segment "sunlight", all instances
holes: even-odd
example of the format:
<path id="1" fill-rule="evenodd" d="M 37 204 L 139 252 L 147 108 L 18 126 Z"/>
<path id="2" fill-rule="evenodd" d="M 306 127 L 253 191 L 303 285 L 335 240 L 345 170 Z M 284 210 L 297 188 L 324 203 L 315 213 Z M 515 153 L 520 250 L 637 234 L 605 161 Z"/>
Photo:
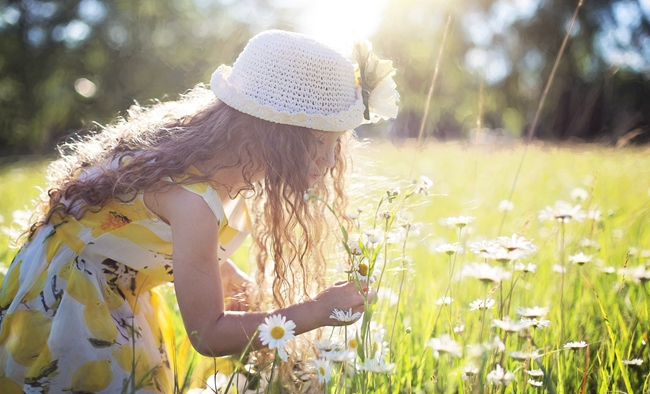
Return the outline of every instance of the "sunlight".
<path id="1" fill-rule="evenodd" d="M 384 0 L 318 0 L 310 2 L 308 7 L 304 6 L 305 2 L 298 0 L 279 0 L 277 4 L 291 8 L 300 8 L 305 7 L 295 26 L 296 31 L 310 36 L 327 44 L 347 56 L 351 56 L 351 50 L 354 40 L 364 38 L 370 38 L 375 32 L 382 18 L 382 14 L 388 1 Z"/>

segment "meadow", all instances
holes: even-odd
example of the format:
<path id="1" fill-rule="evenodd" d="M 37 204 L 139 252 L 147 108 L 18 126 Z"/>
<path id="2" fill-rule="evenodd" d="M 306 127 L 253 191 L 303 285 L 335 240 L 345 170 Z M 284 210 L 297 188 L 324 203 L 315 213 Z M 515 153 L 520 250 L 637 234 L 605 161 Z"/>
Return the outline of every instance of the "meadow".
<path id="1" fill-rule="evenodd" d="M 343 246 L 332 252 L 331 280 L 366 278 L 374 272 L 379 295 L 377 302 L 368 301 L 368 313 L 348 329 L 334 329 L 329 339 L 318 343 L 305 379 L 309 392 L 420 393 L 650 393 L 648 288 L 650 256 L 650 156 L 647 148 L 614 149 L 597 146 L 544 145 L 473 146 L 462 143 L 430 144 L 416 152 L 412 147 L 397 148 L 388 143 L 369 143 L 355 150 L 355 169 L 349 185 L 351 200 L 347 215 L 354 220 L 354 228 L 338 235 Z M 0 266 L 8 266 L 15 251 L 9 247 L 12 221 L 26 221 L 30 204 L 44 184 L 45 160 L 35 160 L 0 166 Z M 276 392 L 283 382 L 269 385 L 265 381 L 283 376 L 272 371 L 280 361 L 276 356 L 274 365 L 250 365 L 235 375 L 229 364 L 206 383 L 195 378 L 193 392 L 227 391 Z M 249 269 L 245 250 L 233 256 L 239 266 Z M 234 379 L 253 376 L 256 383 L 245 388 Z M 175 330 L 182 336 L 183 329 L 176 311 L 173 316 Z M 179 341 L 178 357 L 183 358 L 192 352 Z M 173 307 L 173 295 L 168 287 L 168 300 Z M 306 198 L 323 203 L 307 193 Z"/>

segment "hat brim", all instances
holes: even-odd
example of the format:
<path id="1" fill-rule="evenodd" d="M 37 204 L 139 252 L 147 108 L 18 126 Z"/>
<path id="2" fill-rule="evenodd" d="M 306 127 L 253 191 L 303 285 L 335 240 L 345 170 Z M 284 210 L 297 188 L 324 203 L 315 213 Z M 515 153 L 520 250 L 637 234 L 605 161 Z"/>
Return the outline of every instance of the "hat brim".
<path id="1" fill-rule="evenodd" d="M 345 111 L 334 114 L 325 115 L 319 114 L 309 114 L 305 112 L 292 113 L 279 111 L 270 106 L 260 104 L 239 91 L 231 85 L 228 79 L 232 71 L 232 67 L 221 64 L 212 75 L 210 83 L 212 92 L 222 101 L 229 106 L 249 115 L 275 123 L 299 126 L 315 130 L 333 132 L 341 132 L 356 128 L 363 123 L 363 114 L 365 109 L 359 88 L 357 88 L 357 101 Z"/>

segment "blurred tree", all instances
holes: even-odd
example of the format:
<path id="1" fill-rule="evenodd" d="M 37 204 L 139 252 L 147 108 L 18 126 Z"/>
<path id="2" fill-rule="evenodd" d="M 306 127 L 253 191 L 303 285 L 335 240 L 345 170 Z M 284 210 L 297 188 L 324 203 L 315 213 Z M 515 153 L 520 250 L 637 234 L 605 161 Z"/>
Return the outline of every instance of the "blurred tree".
<path id="1" fill-rule="evenodd" d="M 226 0 L 14 0 L 0 1 L 0 155 L 47 152 L 63 135 L 88 125 L 88 121 L 108 122 L 136 100 L 143 102 L 153 99 L 175 98 L 177 94 L 201 82 L 208 82 L 211 72 L 220 64 L 233 62 L 236 55 L 257 29 L 272 27 L 281 27 L 290 16 L 287 11 L 273 8 L 267 0 L 248 0 L 233 2 Z"/>
<path id="2" fill-rule="evenodd" d="M 379 44 L 375 51 L 395 60 L 402 102 L 399 117 L 392 129 L 395 138 L 417 136 L 447 17 L 451 22 L 441 60 L 440 73 L 425 128 L 426 135 L 440 139 L 466 137 L 481 139 L 486 136 L 485 127 L 491 130 L 488 134 L 520 136 L 527 133 L 578 0 L 464 0 L 458 1 L 392 0 L 387 7 L 384 20 L 374 40 Z M 585 0 L 550 90 L 535 136 L 546 139 L 597 141 L 608 143 L 637 141 L 650 142 L 650 0 Z"/>

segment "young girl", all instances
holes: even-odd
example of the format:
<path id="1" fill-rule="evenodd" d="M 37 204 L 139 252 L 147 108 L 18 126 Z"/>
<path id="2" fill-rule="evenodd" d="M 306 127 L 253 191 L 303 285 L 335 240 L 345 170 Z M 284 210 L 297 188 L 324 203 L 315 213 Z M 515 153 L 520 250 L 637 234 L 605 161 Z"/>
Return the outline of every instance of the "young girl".
<path id="1" fill-rule="evenodd" d="M 41 215 L 10 266 L 0 292 L 0 392 L 119 392 L 136 387 L 145 392 L 172 392 L 173 386 L 169 352 L 174 348 L 173 332 L 164 303 L 154 287 L 173 281 L 181 316 L 194 347 L 203 355 L 217 356 L 241 353 L 269 314 L 279 314 L 296 323 L 296 335 L 323 326 L 341 324 L 329 317 L 334 309 L 363 311 L 364 297 L 352 283 L 338 282 L 325 289 L 324 241 L 328 231 L 322 206 L 306 202 L 302 195 L 310 188 L 343 211 L 346 206 L 343 178 L 347 163 L 345 148 L 350 130 L 362 123 L 367 104 L 356 82 L 353 65 L 339 53 L 301 34 L 270 30 L 251 39 L 232 67 L 220 66 L 212 76 L 211 91 L 198 87 L 180 100 L 131 110 L 127 119 L 116 122 L 98 133 L 61 147 L 62 157 L 50 167 L 53 183 Z M 255 285 L 228 259 L 251 231 L 257 269 Z M 272 306 L 263 302 L 268 268 L 273 271 Z M 252 225 L 245 200 L 254 208 Z M 269 307 L 276 309 L 268 312 L 248 312 Z M 263 347 L 256 337 L 253 348 Z"/>

